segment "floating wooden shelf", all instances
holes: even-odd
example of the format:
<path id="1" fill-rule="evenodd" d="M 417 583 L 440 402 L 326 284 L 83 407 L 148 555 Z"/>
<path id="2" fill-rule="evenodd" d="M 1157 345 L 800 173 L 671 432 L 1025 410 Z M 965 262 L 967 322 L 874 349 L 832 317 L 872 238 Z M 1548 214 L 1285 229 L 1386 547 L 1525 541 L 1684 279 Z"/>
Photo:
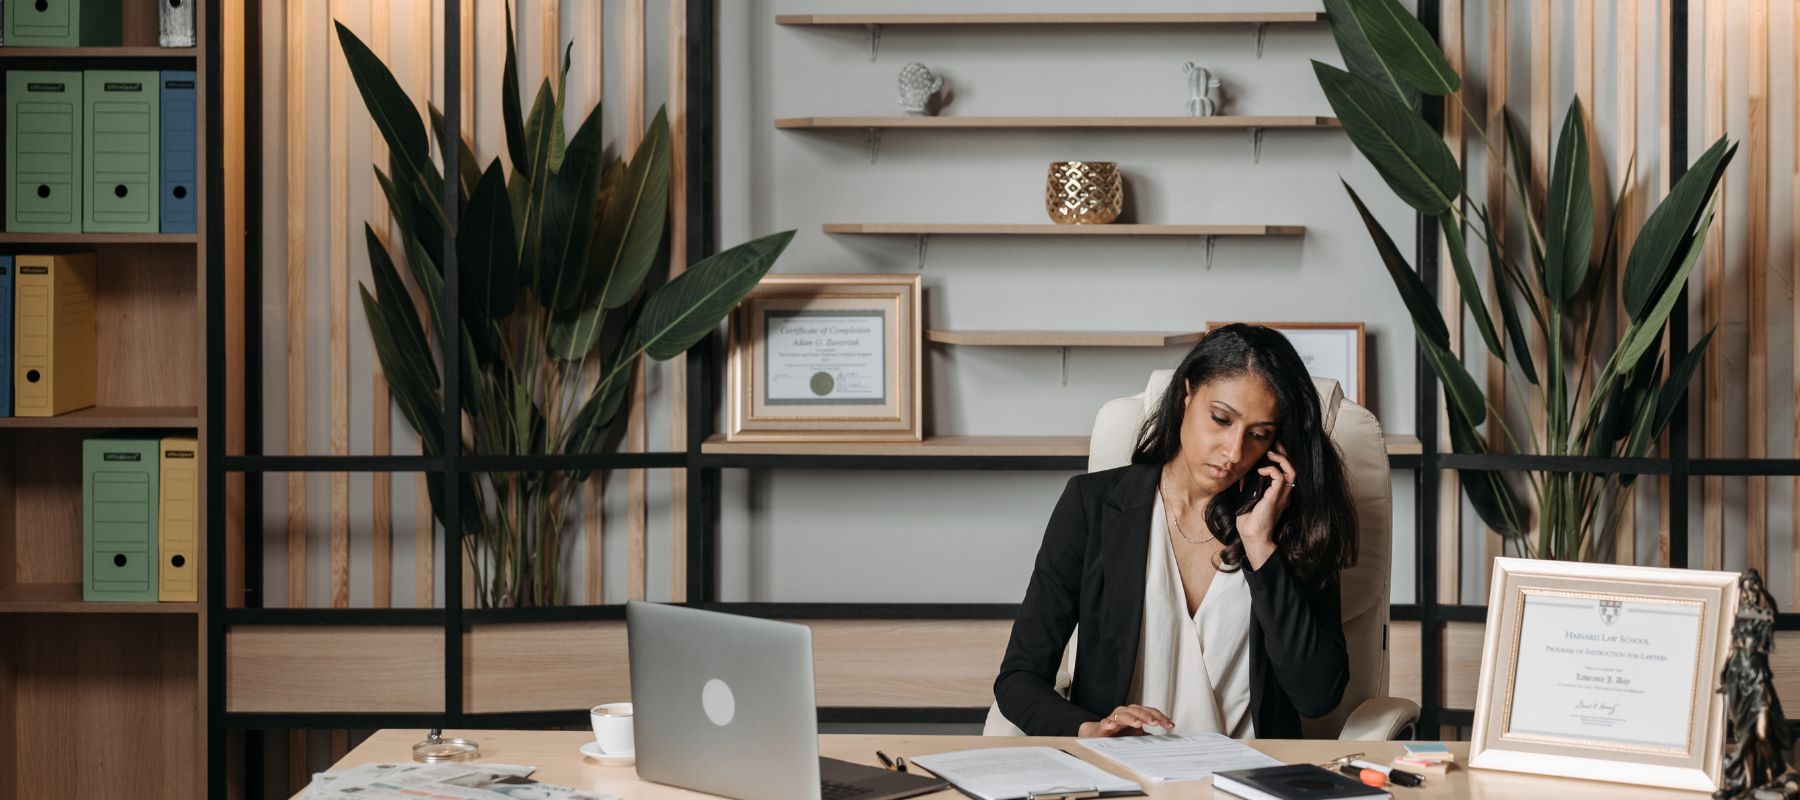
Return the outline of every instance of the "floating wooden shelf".
<path id="1" fill-rule="evenodd" d="M 0 60 L 11 59 L 81 59 L 132 58 L 193 59 L 198 56 L 198 49 L 193 47 L 179 48 L 167 48 L 151 46 L 41 47 L 22 47 L 0 46 Z"/>
<path id="2" fill-rule="evenodd" d="M 1039 13 L 837 14 L 796 14 L 775 16 L 777 24 L 795 26 L 930 25 L 949 26 L 972 25 L 1198 25 L 1221 24 L 1294 24 L 1319 22 L 1325 19 L 1324 12 L 1212 12 L 1206 13 Z"/>
<path id="3" fill-rule="evenodd" d="M 745 455 L 813 455 L 941 457 L 946 456 L 990 456 L 999 457 L 1040 456 L 1087 456 L 1088 436 L 935 436 L 918 443 L 777 443 L 759 442 L 745 443 L 727 442 L 722 435 L 714 435 L 702 444 L 702 453 Z"/>
<path id="4" fill-rule="evenodd" d="M 727 442 L 722 434 L 715 434 L 702 444 L 702 453 L 724 455 L 826 456 L 997 457 L 1087 457 L 1089 436 L 935 436 L 918 443 L 809 443 Z M 1421 450 L 1418 438 L 1407 434 L 1386 437 L 1387 451 L 1390 456 L 1419 455 Z"/>
<path id="5" fill-rule="evenodd" d="M 1161 347 L 1193 343 L 1202 338 L 1203 332 L 1098 331 L 988 330 L 926 330 L 925 337 L 928 341 L 941 344 L 973 346 L 1060 347 Z"/>
<path id="6" fill-rule="evenodd" d="M 197 244 L 199 239 L 196 233 L 34 233 L 0 232 L 0 245 L 23 244 Z"/>
<path id="7" fill-rule="evenodd" d="M 1306 234 L 1305 225 L 1220 225 L 1142 224 L 1061 225 L 1055 224 L 918 224 L 896 223 L 836 223 L 822 225 L 823 232 L 831 234 L 875 235 L 939 235 L 972 236 L 1004 235 L 1049 236 L 1297 236 Z"/>
<path id="8" fill-rule="evenodd" d="M 877 129 L 1142 129 L 1321 129 L 1338 127 L 1337 118 L 1318 116 L 1222 116 L 1200 117 L 1160 116 L 996 116 L 990 117 L 821 116 L 776 119 L 777 129 L 823 130 L 848 129 L 860 130 Z"/>
<path id="9" fill-rule="evenodd" d="M 82 585 L 78 583 L 56 583 L 52 584 L 21 584 L 0 588 L 0 614 L 13 613 L 96 614 L 197 614 L 203 605 L 198 603 L 142 603 L 88 602 L 82 601 Z"/>
<path id="10" fill-rule="evenodd" d="M 53 417 L 12 417 L 0 418 L 0 429 L 98 429 L 121 428 L 198 428 L 200 423 L 197 407 L 93 407 Z"/>

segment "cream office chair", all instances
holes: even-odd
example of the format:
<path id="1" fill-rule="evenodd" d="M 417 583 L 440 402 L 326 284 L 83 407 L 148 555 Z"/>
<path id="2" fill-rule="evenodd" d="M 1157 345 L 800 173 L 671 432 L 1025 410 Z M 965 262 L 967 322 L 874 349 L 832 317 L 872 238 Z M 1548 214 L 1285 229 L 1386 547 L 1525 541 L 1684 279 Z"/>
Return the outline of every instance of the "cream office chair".
<path id="1" fill-rule="evenodd" d="M 1357 564 L 1341 574 L 1342 622 L 1348 648 L 1351 674 L 1341 703 L 1332 713 L 1317 719 L 1302 719 L 1307 737 L 1376 740 L 1399 738 L 1416 724 L 1420 708 L 1410 700 L 1387 696 L 1389 669 L 1387 645 L 1391 550 L 1391 490 L 1385 440 L 1374 414 L 1344 397 L 1336 380 L 1314 379 L 1320 395 L 1324 426 L 1339 449 L 1357 506 L 1359 555 Z M 1097 415 L 1091 437 L 1088 471 L 1094 472 L 1128 464 L 1141 424 L 1170 382 L 1174 370 L 1154 371 L 1143 393 L 1106 402 Z M 984 735 L 1023 735 L 1003 716 L 996 705 L 990 708 Z M 1071 636 L 1055 685 L 1066 696 L 1072 679 L 1076 640 Z"/>

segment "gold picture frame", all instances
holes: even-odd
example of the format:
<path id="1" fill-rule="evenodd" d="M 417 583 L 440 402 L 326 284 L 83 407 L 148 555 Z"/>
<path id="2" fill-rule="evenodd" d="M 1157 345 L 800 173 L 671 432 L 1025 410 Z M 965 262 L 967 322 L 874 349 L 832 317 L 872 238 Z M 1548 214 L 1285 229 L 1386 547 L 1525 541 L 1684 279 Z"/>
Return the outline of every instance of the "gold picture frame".
<path id="1" fill-rule="evenodd" d="M 1470 767 L 1703 791 L 1717 788 L 1723 759 L 1724 699 L 1718 692 L 1738 599 L 1737 573 L 1508 558 L 1498 558 L 1493 566 L 1477 702 L 1470 745 Z"/>
<path id="2" fill-rule="evenodd" d="M 1262 326 L 1278 330 L 1288 337 L 1305 362 L 1312 377 L 1337 380 L 1346 398 L 1360 405 L 1367 405 L 1366 331 L 1364 322 L 1260 322 L 1240 321 L 1245 324 Z M 1207 327 L 1208 331 L 1233 323 L 1229 322 L 1210 322 Z"/>
<path id="3" fill-rule="evenodd" d="M 737 442 L 917 442 L 922 440 L 922 279 L 916 275 L 787 274 L 766 276 L 732 313 L 730 329 L 730 408 L 727 440 Z"/>

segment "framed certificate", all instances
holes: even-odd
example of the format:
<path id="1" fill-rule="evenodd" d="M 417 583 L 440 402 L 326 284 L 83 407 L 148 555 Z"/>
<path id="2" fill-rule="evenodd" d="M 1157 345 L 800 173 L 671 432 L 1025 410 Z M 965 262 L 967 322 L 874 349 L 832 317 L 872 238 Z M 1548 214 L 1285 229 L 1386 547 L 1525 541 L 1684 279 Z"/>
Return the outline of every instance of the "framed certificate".
<path id="1" fill-rule="evenodd" d="M 1337 379 L 1345 397 L 1359 404 L 1366 405 L 1365 326 L 1363 322 L 1244 322 L 1278 330 L 1292 343 L 1312 378 Z M 1209 330 L 1231 323 L 1214 321 L 1207 326 Z"/>
<path id="2" fill-rule="evenodd" d="M 1481 673 L 1470 751 L 1470 766 L 1711 792 L 1718 785 L 1723 754 L 1724 704 L 1718 689 L 1737 599 L 1737 573 L 1502 558 L 1494 561 Z"/>
<path id="3" fill-rule="evenodd" d="M 921 440 L 921 277 L 905 275 L 773 275 L 765 277 L 733 313 L 731 325 L 731 413 L 727 438 L 732 441 L 798 442 L 913 441 Z"/>

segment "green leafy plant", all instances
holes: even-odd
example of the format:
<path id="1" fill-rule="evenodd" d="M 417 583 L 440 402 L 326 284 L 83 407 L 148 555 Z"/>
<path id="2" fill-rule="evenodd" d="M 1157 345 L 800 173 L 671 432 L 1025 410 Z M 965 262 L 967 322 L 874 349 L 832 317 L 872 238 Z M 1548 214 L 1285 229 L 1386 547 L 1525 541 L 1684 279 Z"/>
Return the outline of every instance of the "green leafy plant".
<path id="1" fill-rule="evenodd" d="M 696 263 L 679 276 L 645 292 L 646 279 L 667 269 L 662 248 L 670 178 L 670 150 L 667 117 L 660 110 L 630 159 L 604 163 L 599 106 L 566 138 L 563 123 L 569 48 L 555 90 L 547 77 L 524 114 L 509 8 L 501 106 L 510 171 L 496 158 L 482 168 L 466 142 L 457 142 L 459 205 L 454 239 L 460 297 L 457 309 L 441 308 L 447 215 L 441 201 L 444 178 L 431 157 L 424 120 L 386 66 L 341 23 L 336 28 L 351 74 L 390 154 L 386 168 L 374 168 L 396 226 L 387 243 L 364 225 L 374 285 L 359 287 L 370 330 L 395 402 L 429 455 L 440 454 L 445 428 L 438 358 L 460 357 L 463 450 L 488 456 L 595 453 L 605 447 L 641 354 L 665 361 L 701 342 L 767 273 L 794 235 L 791 230 L 740 244 Z M 444 478 L 431 475 L 428 491 L 444 529 L 458 532 L 474 568 L 479 606 L 558 605 L 563 594 L 564 524 L 585 470 L 547 470 L 463 475 L 461 520 L 444 519 Z M 431 122 L 440 150 L 448 150 L 442 114 L 432 107 Z M 417 308 L 398 270 L 403 262 L 425 302 Z M 449 316 L 457 341 L 434 341 Z M 583 382 L 584 365 L 597 364 L 598 381 Z"/>
<path id="2" fill-rule="evenodd" d="M 1394 0 L 1323 0 L 1346 70 L 1314 61 L 1315 76 L 1349 137 L 1393 192 L 1442 231 L 1465 306 L 1489 354 L 1507 364 L 1515 391 L 1525 385 L 1545 409 L 1545 427 L 1521 440 L 1493 408 L 1452 347 L 1444 316 L 1407 259 L 1346 181 L 1348 192 L 1413 320 L 1417 341 L 1444 390 L 1451 440 L 1456 453 L 1487 452 L 1478 425 L 1498 426 L 1514 451 L 1563 456 L 1647 457 L 1673 414 L 1714 333 L 1709 331 L 1667 371 L 1665 322 L 1704 246 L 1713 216 L 1716 188 L 1737 148 L 1721 137 L 1696 161 L 1649 216 L 1627 253 L 1618 252 L 1618 193 L 1598 257 L 1593 254 L 1596 225 L 1587 133 L 1579 97 L 1567 109 L 1549 168 L 1547 198 L 1537 202 L 1524 191 L 1531 166 L 1508 115 L 1504 132 L 1488 132 L 1458 97 L 1461 80 L 1419 22 Z M 1463 487 L 1480 518 L 1526 556 L 1566 559 L 1592 558 L 1610 549 L 1621 510 L 1630 502 L 1634 476 L 1546 470 L 1522 474 L 1539 505 L 1536 521 L 1502 472 L 1463 470 Z M 1524 232 L 1510 239 L 1487 207 L 1469 196 L 1454 154 L 1417 113 L 1423 96 L 1443 98 L 1445 114 L 1461 114 L 1492 160 L 1511 163 L 1504 174 Z M 1596 346 L 1596 332 L 1611 313 L 1627 323 L 1608 353 Z M 1493 319 L 1474 265 L 1486 261 L 1499 320 Z M 1545 343 L 1541 364 L 1532 352 L 1528 330 Z M 1607 290 L 1622 267 L 1625 279 L 1616 299 Z"/>

